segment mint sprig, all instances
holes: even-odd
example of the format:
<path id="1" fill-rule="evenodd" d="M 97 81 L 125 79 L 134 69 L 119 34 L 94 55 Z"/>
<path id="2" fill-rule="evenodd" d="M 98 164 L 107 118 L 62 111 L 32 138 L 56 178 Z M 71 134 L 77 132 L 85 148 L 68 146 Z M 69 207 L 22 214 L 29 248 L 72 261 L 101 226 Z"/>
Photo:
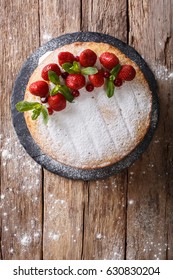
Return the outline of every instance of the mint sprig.
<path id="1" fill-rule="evenodd" d="M 79 65 L 75 60 L 73 63 L 74 64 L 68 63 L 68 62 L 63 64 L 62 67 L 64 70 L 70 74 L 77 74 L 81 72 Z"/>
<path id="2" fill-rule="evenodd" d="M 48 121 L 48 112 L 46 107 L 38 102 L 31 102 L 25 101 L 21 101 L 16 104 L 16 109 L 20 112 L 30 111 L 31 109 L 32 113 L 31 118 L 32 120 L 36 120 L 42 112 L 43 118 L 43 120 L 46 125 Z"/>
<path id="3" fill-rule="evenodd" d="M 106 88 L 106 93 L 109 98 L 111 98 L 114 94 L 114 90 L 115 86 L 114 85 L 114 81 L 116 78 L 121 68 L 121 65 L 119 64 L 117 64 L 110 72 L 111 75 L 110 76 L 108 80 L 107 79 Z"/>
<path id="4" fill-rule="evenodd" d="M 74 98 L 72 94 L 71 93 L 70 89 L 65 85 L 56 85 L 50 92 L 50 96 L 54 96 L 55 95 L 59 92 L 65 97 L 67 101 L 72 102 Z"/>
<path id="5" fill-rule="evenodd" d="M 51 82 L 56 85 L 60 83 L 60 80 L 58 76 L 54 71 L 50 70 L 48 72 L 48 77 Z"/>

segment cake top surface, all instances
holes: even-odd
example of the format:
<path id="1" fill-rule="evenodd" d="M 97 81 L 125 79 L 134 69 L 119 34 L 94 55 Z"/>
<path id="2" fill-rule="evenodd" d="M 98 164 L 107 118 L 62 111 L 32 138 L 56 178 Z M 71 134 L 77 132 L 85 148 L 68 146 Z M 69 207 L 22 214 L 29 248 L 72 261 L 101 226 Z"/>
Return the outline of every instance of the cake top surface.
<path id="1" fill-rule="evenodd" d="M 152 102 L 152 96 L 148 85 L 143 75 L 138 66 L 117 49 L 107 44 L 90 42 L 86 43 L 77 42 L 69 45 L 64 46 L 52 52 L 42 61 L 34 72 L 29 81 L 25 96 L 25 100 L 30 102 L 35 101 L 39 102 L 40 98 L 35 96 L 31 95 L 28 89 L 30 84 L 38 80 L 42 80 L 41 73 L 43 67 L 50 63 L 57 63 L 57 57 L 60 52 L 68 51 L 77 56 L 84 50 L 89 48 L 95 52 L 98 57 L 104 52 L 108 51 L 115 54 L 119 59 L 121 64 L 130 64 L 136 69 L 136 76 L 134 80 L 125 83 L 120 87 L 116 87 L 114 94 L 110 99 L 105 95 L 105 84 L 99 88 L 95 88 L 91 93 L 87 92 L 85 88 L 80 89 L 80 96 L 74 99 L 74 103 L 68 103 L 66 109 L 60 112 L 56 112 L 50 117 L 46 126 L 40 116 L 35 122 L 31 118 L 31 112 L 26 112 L 25 117 L 27 125 L 34 139 L 45 153 L 49 155 L 56 160 L 70 166 L 81 168 L 95 168 L 107 166 L 121 160 L 133 150 L 140 142 L 144 137 L 149 127 Z M 98 58 L 96 64 L 98 68 L 102 67 Z M 48 86 L 52 87 L 51 82 Z"/>

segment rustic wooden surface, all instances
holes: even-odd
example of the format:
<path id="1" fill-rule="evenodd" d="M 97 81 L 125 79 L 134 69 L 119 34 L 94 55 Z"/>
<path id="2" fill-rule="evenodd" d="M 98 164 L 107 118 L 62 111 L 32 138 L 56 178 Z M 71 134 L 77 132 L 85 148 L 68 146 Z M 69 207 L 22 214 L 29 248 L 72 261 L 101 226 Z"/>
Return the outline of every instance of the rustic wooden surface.
<path id="1" fill-rule="evenodd" d="M 156 1 L 145 0 L 141 1 L 132 0 L 108 1 L 91 0 L 87 1 L 81 0 L 54 0 L 50 1 L 40 0 L 9 0 L 5 1 L 0 0 L 1 17 L 0 22 L 0 52 L 1 92 L 0 96 L 1 116 L 0 129 L 2 158 L 1 162 L 0 209 L 0 259 L 173 259 L 173 190 L 171 186 L 173 181 L 172 163 L 173 149 L 173 128 L 172 123 L 173 109 L 172 105 L 173 93 L 173 75 L 172 36 L 173 28 L 171 20 L 173 14 L 171 0 L 158 0 L 156 6 Z M 110 34 L 134 46 L 144 58 L 155 74 L 159 87 L 159 94 L 161 114 L 159 126 L 153 140 L 148 149 L 137 162 L 120 174 L 105 180 L 87 182 L 67 180 L 50 173 L 39 166 L 29 157 L 20 145 L 12 127 L 10 111 L 10 98 L 14 80 L 24 60 L 38 47 L 52 38 L 62 34 L 76 31 L 96 31 Z"/>

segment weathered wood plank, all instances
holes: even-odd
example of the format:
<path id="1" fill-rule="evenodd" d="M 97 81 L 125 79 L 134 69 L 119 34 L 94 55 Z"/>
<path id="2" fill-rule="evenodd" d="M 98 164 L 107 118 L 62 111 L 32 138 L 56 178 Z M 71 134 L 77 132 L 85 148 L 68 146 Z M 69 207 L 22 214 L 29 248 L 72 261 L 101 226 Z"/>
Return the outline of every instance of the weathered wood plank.
<path id="1" fill-rule="evenodd" d="M 159 87 L 160 109 L 160 123 L 156 134 L 148 150 L 142 157 L 130 170 L 129 176 L 128 207 L 127 218 L 128 222 L 127 229 L 127 259 L 173 259 L 173 244 L 172 246 L 173 218 L 172 214 L 173 208 L 173 192 L 171 186 L 173 179 L 172 165 L 173 139 L 172 117 L 173 83 L 173 73 L 171 67 L 173 62 L 172 49 L 173 45 L 172 38 L 172 24 L 171 15 L 173 11 L 172 3 L 168 0 L 164 1 L 159 0 L 156 5 L 155 1 L 142 1 L 138 2 L 130 0 L 129 5 L 130 35 L 130 42 L 144 57 L 155 74 Z"/>
<path id="2" fill-rule="evenodd" d="M 84 201 L 84 196 L 85 184 L 80 181 L 73 181 L 62 178 L 48 172 L 49 171 L 44 170 L 44 204 L 45 208 L 44 215 L 44 228 L 43 251 L 43 259 L 80 259 L 82 252 L 83 213 Z M 53 0 L 47 6 L 47 1 L 40 1 L 40 37 L 41 43 L 45 42 L 64 33 L 79 31 L 80 29 L 80 0 L 70 1 L 71 0 L 61 1 L 57 1 Z"/>
<path id="3" fill-rule="evenodd" d="M 38 22 L 38 0 L 28 0 L 26 1 L 0 1 L 1 21 L 0 34 L 1 32 L 0 56 L 1 64 L 0 62 L 1 81 L 1 93 L 0 97 L 1 115 L 0 129 L 1 135 L 1 150 L 2 154 L 1 167 L 1 199 L 0 203 L 1 219 L 0 237 L 1 243 L 0 247 L 1 253 L 1 259 L 40 259 L 42 256 L 42 201 L 41 178 L 40 168 L 26 153 L 19 143 L 13 129 L 10 112 L 10 101 L 13 82 L 23 62 L 31 52 L 35 50 L 39 45 L 39 38 L 37 30 Z"/>
<path id="4" fill-rule="evenodd" d="M 88 188 L 87 200 L 85 200 L 84 238 L 83 259 L 123 259 L 125 256 L 125 246 L 126 224 L 126 203 L 127 173 L 125 171 L 118 175 L 105 180 L 101 180 L 94 182 L 88 182 L 87 188 Z M 96 1 L 89 0 L 91 1 L 82 1 L 82 31 L 95 31 L 110 34 L 126 42 L 127 34 L 126 3 L 126 1 L 105 1 Z"/>

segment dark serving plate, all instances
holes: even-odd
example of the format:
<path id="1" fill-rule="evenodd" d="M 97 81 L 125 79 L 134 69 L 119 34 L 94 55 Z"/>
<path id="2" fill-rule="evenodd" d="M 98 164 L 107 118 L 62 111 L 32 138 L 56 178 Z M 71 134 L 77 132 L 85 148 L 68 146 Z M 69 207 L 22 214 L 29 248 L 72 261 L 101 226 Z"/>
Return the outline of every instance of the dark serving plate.
<path id="1" fill-rule="evenodd" d="M 70 179 L 94 180 L 106 178 L 119 172 L 131 165 L 147 148 L 151 140 L 158 123 L 159 113 L 159 108 L 157 92 L 157 85 L 154 76 L 144 60 L 133 48 L 112 36 L 93 32 L 75 32 L 77 33 L 66 34 L 53 39 L 35 51 L 27 60 L 23 65 L 15 81 L 11 101 L 11 107 L 13 123 L 16 132 L 21 143 L 29 155 L 39 164 L 51 172 Z M 66 44 L 69 44 L 76 41 L 85 42 L 91 41 L 96 42 L 104 42 L 116 47 L 139 66 L 149 84 L 152 94 L 152 109 L 151 120 L 149 129 L 142 142 L 127 156 L 120 161 L 108 167 L 86 170 L 78 168 L 74 168 L 60 163 L 54 160 L 43 152 L 35 142 L 31 136 L 25 122 L 24 116 L 16 110 L 15 105 L 19 101 L 23 100 L 26 86 L 31 75 L 35 68 L 37 67 L 39 59 L 43 54 Z"/>

